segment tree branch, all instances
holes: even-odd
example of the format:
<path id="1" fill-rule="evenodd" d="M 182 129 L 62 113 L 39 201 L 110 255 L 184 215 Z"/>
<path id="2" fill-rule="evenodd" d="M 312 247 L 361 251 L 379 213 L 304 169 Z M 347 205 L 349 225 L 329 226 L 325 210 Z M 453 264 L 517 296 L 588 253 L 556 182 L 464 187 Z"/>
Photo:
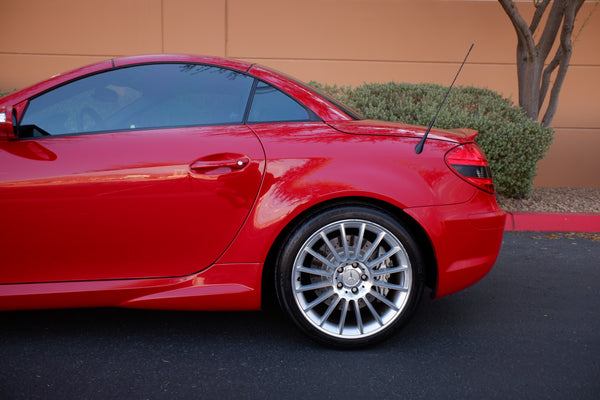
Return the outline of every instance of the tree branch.
<path id="1" fill-rule="evenodd" d="M 560 53 L 559 62 L 560 66 L 553 86 L 551 91 L 549 104 L 542 120 L 542 126 L 546 127 L 549 126 L 557 110 L 559 94 L 566 75 L 573 49 L 571 38 L 573 30 L 575 17 L 581 6 L 584 0 L 573 0 L 566 5 L 562 30 L 560 48 L 557 54 Z"/>
<path id="2" fill-rule="evenodd" d="M 560 63 L 562 55 L 562 47 L 559 47 L 553 59 L 544 70 L 542 78 L 542 82 L 540 88 L 539 98 L 538 105 L 538 113 L 540 112 L 548 90 L 550 83 L 551 75 Z"/>
<path id="3" fill-rule="evenodd" d="M 531 23 L 529 27 L 530 33 L 534 33 L 538 26 L 545 11 L 547 7 L 550 2 L 550 0 L 543 0 L 543 2 L 539 3 L 538 2 L 534 2 L 536 9 L 534 16 Z"/>
<path id="4" fill-rule="evenodd" d="M 517 35 L 517 73 L 519 89 L 519 103 L 530 118 L 537 119 L 541 114 L 545 99 L 549 96 L 548 105 L 543 116 L 542 125 L 547 127 L 551 122 L 557 109 L 558 99 L 569 65 L 573 50 L 573 42 L 572 38 L 575 18 L 585 0 L 533 0 L 535 11 L 529 27 L 521 15 L 513 0 L 498 0 L 513 25 Z M 558 40 L 557 49 L 550 62 L 545 66 L 546 60 Z M 533 35 L 542 25 L 543 29 L 536 43 Z M 550 6 L 549 14 L 545 13 Z"/>
<path id="5" fill-rule="evenodd" d="M 498 0 L 514 26 L 518 37 L 526 48 L 530 59 L 536 57 L 536 48 L 532 33 L 529 28 L 526 22 L 523 18 L 512 0 Z"/>
<path id="6" fill-rule="evenodd" d="M 566 4 L 566 0 L 555 0 L 552 6 L 541 37 L 536 47 L 540 56 L 545 60 L 549 53 L 555 41 L 563 19 L 564 11 Z"/>

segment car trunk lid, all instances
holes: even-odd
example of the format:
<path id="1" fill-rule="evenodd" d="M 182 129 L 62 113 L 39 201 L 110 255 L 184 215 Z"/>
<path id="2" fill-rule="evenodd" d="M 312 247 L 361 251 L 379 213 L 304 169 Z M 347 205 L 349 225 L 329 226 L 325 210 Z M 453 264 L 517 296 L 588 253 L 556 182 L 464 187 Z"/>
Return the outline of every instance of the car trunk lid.
<path id="1" fill-rule="evenodd" d="M 392 136 L 417 138 L 421 138 L 427 129 L 426 127 L 406 124 L 401 122 L 393 122 L 366 120 L 359 120 L 355 121 L 341 121 L 327 122 L 330 126 L 339 131 L 350 134 L 361 135 Z M 472 142 L 479 132 L 471 129 L 460 128 L 462 129 L 456 129 L 446 130 L 432 129 L 429 134 L 428 139 L 448 141 L 459 143 L 465 143 Z"/>

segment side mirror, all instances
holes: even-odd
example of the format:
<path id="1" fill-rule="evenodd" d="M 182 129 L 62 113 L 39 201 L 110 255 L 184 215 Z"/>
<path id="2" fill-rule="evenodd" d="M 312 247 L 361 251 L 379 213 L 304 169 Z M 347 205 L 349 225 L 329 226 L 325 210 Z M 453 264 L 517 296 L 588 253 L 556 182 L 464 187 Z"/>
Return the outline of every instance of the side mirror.
<path id="1" fill-rule="evenodd" d="M 0 109 L 0 142 L 10 141 L 17 138 L 16 127 L 16 112 L 13 107 L 7 106 L 2 106 Z"/>

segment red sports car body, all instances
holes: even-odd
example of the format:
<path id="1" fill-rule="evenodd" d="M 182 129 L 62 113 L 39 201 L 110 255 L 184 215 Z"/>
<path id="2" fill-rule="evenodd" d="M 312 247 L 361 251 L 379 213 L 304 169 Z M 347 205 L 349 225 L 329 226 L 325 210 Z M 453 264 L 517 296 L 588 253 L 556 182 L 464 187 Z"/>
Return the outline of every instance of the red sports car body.
<path id="1" fill-rule="evenodd" d="M 344 106 L 293 79 L 259 65 L 213 57 L 159 55 L 122 58 L 106 61 L 63 74 L 0 99 L 0 253 L 0 310 L 106 306 L 182 310 L 259 310 L 263 293 L 274 291 L 291 318 L 313 338 L 338 346 L 360 345 L 381 339 L 404 322 L 417 303 L 423 285 L 429 285 L 437 298 L 470 286 L 486 275 L 497 259 L 506 216 L 496 203 L 486 158 L 473 141 L 476 133 L 465 130 L 447 131 L 432 130 L 420 155 L 413 151 L 426 129 L 403 124 L 364 120 Z"/>

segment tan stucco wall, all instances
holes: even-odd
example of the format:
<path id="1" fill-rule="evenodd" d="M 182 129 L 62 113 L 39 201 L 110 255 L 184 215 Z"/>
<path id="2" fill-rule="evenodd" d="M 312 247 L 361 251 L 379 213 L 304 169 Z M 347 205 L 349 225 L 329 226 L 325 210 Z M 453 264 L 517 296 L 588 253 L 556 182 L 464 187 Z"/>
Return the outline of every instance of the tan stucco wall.
<path id="1" fill-rule="evenodd" d="M 496 0 L 455 1 L 451 0 L 101 0 L 0 0 L 3 21 L 0 25 L 0 92 L 23 87 L 60 72 L 93 62 L 118 56 L 148 53 L 189 53 L 217 55 L 243 59 L 268 65 L 302 79 L 347 85 L 391 81 L 450 83 L 470 44 L 474 42 L 475 46 L 457 84 L 486 87 L 499 91 L 514 100 L 518 98 L 515 61 L 516 37 L 512 26 Z M 539 187 L 566 186 L 600 187 L 600 8 L 588 1 L 580 12 L 575 32 L 591 14 L 575 43 L 574 53 L 553 124 L 556 129 L 555 142 L 540 167 L 535 183 Z M 531 0 L 517 3 L 529 21 L 534 9 Z"/>

